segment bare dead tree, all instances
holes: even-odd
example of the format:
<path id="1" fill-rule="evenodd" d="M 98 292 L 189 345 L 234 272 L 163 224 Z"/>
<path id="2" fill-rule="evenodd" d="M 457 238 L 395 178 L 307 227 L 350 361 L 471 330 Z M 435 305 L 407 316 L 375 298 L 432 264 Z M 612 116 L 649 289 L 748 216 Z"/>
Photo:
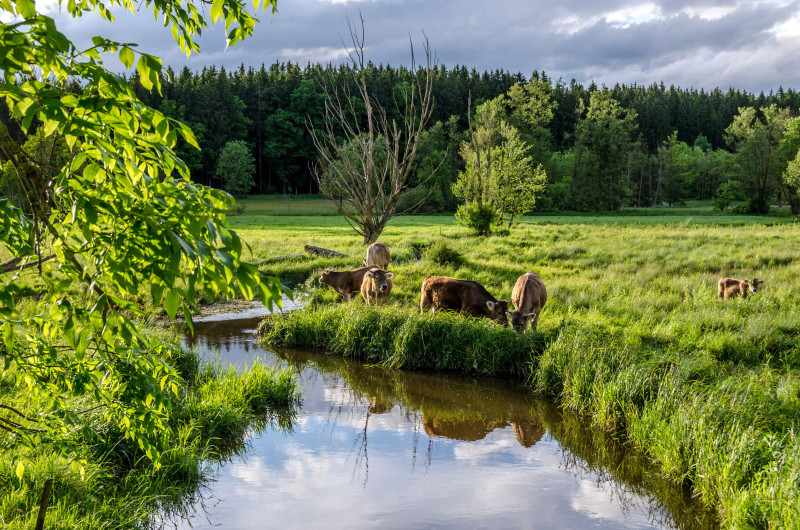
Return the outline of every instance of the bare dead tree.
<path id="1" fill-rule="evenodd" d="M 424 65 L 417 66 L 413 42 L 410 38 L 411 55 L 410 83 L 394 101 L 397 119 L 389 117 L 386 110 L 369 91 L 366 68 L 364 21 L 360 14 L 360 27 L 348 19 L 352 47 L 344 45 L 351 61 L 356 89 L 354 94 L 348 89 L 336 85 L 330 77 L 322 80 L 322 87 L 326 96 L 324 120 L 319 130 L 309 122 L 308 127 L 320 159 L 314 167 L 314 176 L 323 195 L 336 201 L 338 210 L 358 234 L 363 236 L 363 244 L 367 245 L 376 241 L 389 220 L 397 213 L 397 206 L 400 198 L 424 185 L 435 173 L 411 185 L 411 175 L 420 137 L 431 116 L 433 108 L 432 86 L 433 80 L 433 59 L 427 36 L 424 37 Z M 412 210 L 420 205 L 424 198 L 407 209 Z"/>

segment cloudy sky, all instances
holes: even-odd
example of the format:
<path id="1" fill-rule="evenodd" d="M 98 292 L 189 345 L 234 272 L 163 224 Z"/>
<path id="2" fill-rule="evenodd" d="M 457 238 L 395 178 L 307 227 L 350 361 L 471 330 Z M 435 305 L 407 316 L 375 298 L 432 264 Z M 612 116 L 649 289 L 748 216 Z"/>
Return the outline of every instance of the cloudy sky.
<path id="1" fill-rule="evenodd" d="M 231 67 L 269 64 L 278 61 L 335 63 L 347 59 L 342 43 L 349 40 L 347 18 L 358 18 L 359 10 L 365 19 L 367 55 L 374 63 L 397 65 L 410 63 L 409 36 L 418 44 L 426 33 L 439 63 L 451 68 L 457 64 L 482 70 L 502 69 L 528 76 L 535 70 L 545 70 L 552 78 L 602 84 L 662 82 L 686 88 L 737 88 L 755 92 L 787 88 L 800 89 L 800 0 L 658 0 L 647 2 L 618 0 L 279 0 L 277 14 L 262 13 L 254 37 L 226 51 L 223 27 L 217 26 L 203 35 L 200 53 L 184 58 L 168 31 L 153 21 L 153 14 L 119 15 L 116 25 L 102 26 L 95 17 L 60 21 L 62 30 L 78 42 L 95 34 L 140 44 L 140 50 L 162 56 L 165 65 L 198 69 L 208 65 Z M 118 61 L 108 61 L 109 68 L 119 68 Z"/>

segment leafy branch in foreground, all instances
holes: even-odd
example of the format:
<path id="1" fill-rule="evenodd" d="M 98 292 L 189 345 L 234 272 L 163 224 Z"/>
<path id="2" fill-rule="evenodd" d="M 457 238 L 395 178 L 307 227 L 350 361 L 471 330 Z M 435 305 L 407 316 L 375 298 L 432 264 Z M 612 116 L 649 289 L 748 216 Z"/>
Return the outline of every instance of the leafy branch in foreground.
<path id="1" fill-rule="evenodd" d="M 0 402 L 0 426 L 15 441 L 32 446 L 46 438 L 66 450 L 74 433 L 89 427 L 82 413 L 100 406 L 107 422 L 115 424 L 157 464 L 161 448 L 165 447 L 170 400 L 177 391 L 178 373 L 163 360 L 171 345 L 150 334 L 137 323 L 148 303 L 163 305 L 171 320 L 180 312 L 190 324 L 199 297 L 242 296 L 280 305 L 282 286 L 276 278 L 262 278 L 254 266 L 242 261 L 242 241 L 225 224 L 231 197 L 225 193 L 191 183 L 187 167 L 173 152 L 179 137 L 198 147 L 189 128 L 140 102 L 126 80 L 105 70 L 101 54 L 117 53 L 125 67 L 132 67 L 136 58 L 135 45 L 94 36 L 92 48 L 81 51 L 29 0 L 2 0 L 0 11 L 13 22 L 0 25 L 0 93 L 25 135 L 39 130 L 44 142 L 66 142 L 69 160 L 54 170 L 31 153 L 13 137 L 6 122 L 0 122 L 0 149 L 14 168 L 31 213 L 27 215 L 7 200 L 0 200 L 0 249 L 12 257 L 0 270 L 0 356 L 3 362 L 0 378 L 25 387 L 30 395 L 25 410 Z M 196 6 L 174 0 L 157 0 L 146 5 L 162 16 L 184 53 L 199 50 L 193 39 L 208 25 Z M 230 45 L 251 34 L 255 20 L 241 0 L 213 0 L 209 13 L 212 22 L 224 19 Z M 126 0 L 67 2 L 67 10 L 73 17 L 90 10 L 113 22 L 108 6 L 121 6 L 132 11 L 137 4 Z M 22 273 L 34 266 L 44 289 L 33 310 L 20 308 Z M 144 87 L 160 89 L 161 62 L 156 56 L 140 53 L 136 66 Z M 276 0 L 264 3 L 275 10 Z"/>

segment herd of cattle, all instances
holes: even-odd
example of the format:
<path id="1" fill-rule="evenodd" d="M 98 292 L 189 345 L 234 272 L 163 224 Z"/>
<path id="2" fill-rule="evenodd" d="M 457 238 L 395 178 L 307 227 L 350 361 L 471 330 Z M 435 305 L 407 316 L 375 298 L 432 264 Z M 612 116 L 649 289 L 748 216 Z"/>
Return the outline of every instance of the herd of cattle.
<path id="1" fill-rule="evenodd" d="M 439 276 L 426 277 L 421 286 L 420 312 L 430 308 L 432 312 L 443 309 L 457 311 L 470 316 L 489 318 L 505 326 L 510 322 L 516 331 L 523 332 L 529 328 L 536 329 L 540 314 L 547 300 L 547 290 L 541 278 L 531 271 L 520 276 L 513 287 L 511 300 L 497 300 L 478 282 Z M 368 305 L 385 304 L 392 289 L 393 273 L 387 271 L 391 256 L 388 247 L 382 242 L 371 244 L 361 267 L 354 270 L 338 272 L 326 268 L 319 281 L 331 287 L 348 303 L 354 293 L 359 292 Z M 718 295 L 720 299 L 729 299 L 740 295 L 745 299 L 750 292 L 755 293 L 764 281 L 754 277 L 753 281 L 721 278 L 718 284 Z M 513 304 L 515 311 L 509 311 L 509 303 Z"/>
<path id="2" fill-rule="evenodd" d="M 458 311 L 470 316 L 490 318 L 507 327 L 509 320 L 516 331 L 524 331 L 529 327 L 536 328 L 539 315 L 547 300 L 546 288 L 540 277 L 534 273 L 530 272 L 519 277 L 513 289 L 511 300 L 497 300 L 478 282 L 438 276 L 427 277 L 423 280 L 421 291 L 420 312 L 430 308 L 432 312 L 442 309 Z M 378 242 L 370 246 L 360 268 L 354 270 L 337 272 L 326 268 L 318 281 L 331 287 L 347 302 L 351 300 L 353 293 L 359 292 L 368 305 L 377 305 L 385 303 L 392 288 L 393 273 L 387 271 L 391 256 L 388 248 L 384 243 Z M 509 303 L 513 304 L 515 311 L 509 311 Z"/>

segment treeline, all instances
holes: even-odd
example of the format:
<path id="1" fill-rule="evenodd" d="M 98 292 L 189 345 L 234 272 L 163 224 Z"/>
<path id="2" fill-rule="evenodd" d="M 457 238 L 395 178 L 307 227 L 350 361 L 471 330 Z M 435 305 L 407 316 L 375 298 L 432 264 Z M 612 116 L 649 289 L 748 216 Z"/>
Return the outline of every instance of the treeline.
<path id="1" fill-rule="evenodd" d="M 547 185 L 535 208 L 542 210 L 613 210 L 627 206 L 675 205 L 687 200 L 718 198 L 720 207 L 737 200 L 748 200 L 755 191 L 762 195 L 757 202 L 793 201 L 779 176 L 781 167 L 770 168 L 769 182 L 748 182 L 748 163 L 737 159 L 737 140 L 729 129 L 742 108 L 752 108 L 763 123 L 765 110 L 771 107 L 785 111 L 784 123 L 800 109 L 800 94 L 792 89 L 757 95 L 733 89 L 705 91 L 657 84 L 604 87 L 550 79 L 545 72 L 535 72 L 529 77 L 500 70 L 480 73 L 464 66 L 436 66 L 433 71 L 434 110 L 416 160 L 417 176 L 429 184 L 404 201 L 408 206 L 427 196 L 423 210 L 454 210 L 459 202 L 452 193 L 452 185 L 466 166 L 459 148 L 469 137 L 468 111 L 499 97 L 505 98 L 511 120 L 527 142 L 534 163 L 541 164 L 547 175 Z M 161 94 L 143 89 L 135 73 L 130 80 L 142 101 L 192 126 L 202 150 L 180 145 L 178 151 L 189 166 L 197 183 L 224 188 L 217 175 L 218 160 L 227 142 L 242 141 L 250 148 L 255 164 L 253 193 L 315 193 L 319 191 L 310 169 L 317 155 L 307 126 L 321 124 L 325 106 L 324 81 L 357 94 L 350 66 L 277 64 L 231 71 L 210 67 L 194 72 L 186 68 L 177 73 L 167 69 Z M 366 72 L 371 94 L 391 115 L 412 77 L 408 69 L 369 64 Z M 510 102 L 509 91 L 516 85 L 545 99 L 549 119 L 519 117 L 525 106 L 536 108 L 542 103 Z M 753 212 L 764 208 L 763 204 L 747 206 Z"/>
<path id="2" fill-rule="evenodd" d="M 434 112 L 417 160 L 420 179 L 437 167 L 434 192 L 424 206 L 427 210 L 454 209 L 457 204 L 450 187 L 465 166 L 458 149 L 468 135 L 467 106 L 470 101 L 473 108 L 509 92 L 513 86 L 535 84 L 543 90 L 552 108 L 552 118 L 545 124 L 546 134 L 529 135 L 534 160 L 542 164 L 548 175 L 548 185 L 538 209 L 611 210 L 626 206 L 674 205 L 690 199 L 709 199 L 722 194 L 731 200 L 748 199 L 748 185 L 734 157 L 737 142 L 727 131 L 742 108 L 766 109 L 773 105 L 794 115 L 800 106 L 800 94 L 792 89 L 757 95 L 737 90 L 690 90 L 664 85 L 617 85 L 611 88 L 550 79 L 545 72 L 534 72 L 530 78 L 500 70 L 480 73 L 461 65 L 451 69 L 439 65 L 433 70 Z M 230 71 L 208 67 L 196 73 L 186 68 L 164 80 L 162 94 L 143 90 L 134 75 L 132 81 L 142 101 L 188 123 L 196 132 L 202 152 L 187 148 L 181 151 L 197 182 L 220 187 L 215 175 L 217 160 L 226 142 L 243 139 L 251 149 L 256 164 L 254 193 L 311 193 L 319 191 L 309 171 L 317 156 L 307 126 L 321 123 L 325 102 L 321 80 L 354 90 L 353 72 L 348 66 L 310 65 L 302 69 L 292 62 Z M 367 74 L 371 92 L 379 104 L 391 112 L 411 75 L 407 69 L 370 65 Z M 780 187 L 776 182 L 769 200 Z M 524 132 L 524 119 L 518 126 Z"/>

